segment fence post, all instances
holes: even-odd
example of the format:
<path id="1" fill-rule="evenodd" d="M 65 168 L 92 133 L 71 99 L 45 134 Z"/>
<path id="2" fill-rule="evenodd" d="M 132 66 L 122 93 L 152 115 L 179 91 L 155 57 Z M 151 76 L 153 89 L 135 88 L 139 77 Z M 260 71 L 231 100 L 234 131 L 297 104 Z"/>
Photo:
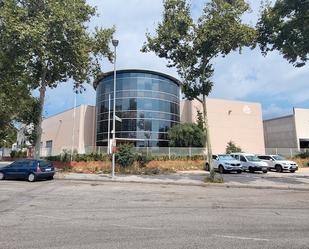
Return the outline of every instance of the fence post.
<path id="1" fill-rule="evenodd" d="M 168 147 L 169 159 L 171 159 L 171 152 L 170 147 Z"/>
<path id="2" fill-rule="evenodd" d="M 276 155 L 278 155 L 278 148 L 276 148 Z"/>
<path id="3" fill-rule="evenodd" d="M 293 152 L 291 148 L 290 149 L 290 156 L 293 157 Z"/>
<path id="4" fill-rule="evenodd" d="M 190 146 L 189 148 L 189 156 L 191 159 L 192 155 L 192 151 Z"/>
<path id="5" fill-rule="evenodd" d="M 147 157 L 149 153 L 149 147 L 147 147 Z"/>

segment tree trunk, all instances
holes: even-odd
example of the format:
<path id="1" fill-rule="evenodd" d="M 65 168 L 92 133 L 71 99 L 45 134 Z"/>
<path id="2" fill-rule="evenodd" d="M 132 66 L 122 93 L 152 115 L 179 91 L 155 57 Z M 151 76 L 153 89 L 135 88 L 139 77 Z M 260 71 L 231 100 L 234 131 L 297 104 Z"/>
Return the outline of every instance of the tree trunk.
<path id="1" fill-rule="evenodd" d="M 211 143 L 210 139 L 209 130 L 207 114 L 206 100 L 206 96 L 204 94 L 203 97 L 203 104 L 202 102 L 203 108 L 203 116 L 205 128 L 206 141 L 207 155 L 207 159 L 209 166 L 210 173 L 210 177 L 214 177 L 214 170 L 212 160 L 212 154 Z"/>
<path id="2" fill-rule="evenodd" d="M 45 98 L 46 88 L 46 80 L 45 82 L 46 74 L 46 70 L 44 70 L 41 79 L 41 86 L 39 90 L 40 94 L 39 99 L 40 106 L 39 111 L 38 123 L 37 123 L 35 128 L 36 138 L 35 146 L 34 159 L 39 159 L 40 157 L 41 145 L 42 127 L 43 111 Z"/>

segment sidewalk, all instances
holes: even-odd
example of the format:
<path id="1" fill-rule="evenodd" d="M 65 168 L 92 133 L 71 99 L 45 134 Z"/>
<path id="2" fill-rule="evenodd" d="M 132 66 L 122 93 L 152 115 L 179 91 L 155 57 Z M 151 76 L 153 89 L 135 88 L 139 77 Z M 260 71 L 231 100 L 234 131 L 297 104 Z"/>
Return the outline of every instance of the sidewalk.
<path id="1" fill-rule="evenodd" d="M 309 168 L 299 169 L 298 173 L 285 173 L 269 172 L 266 174 L 258 173 L 228 174 L 224 174 L 224 184 L 216 184 L 204 183 L 204 179 L 210 173 L 203 171 L 187 171 L 164 175 L 116 175 L 113 179 L 110 175 L 104 174 L 89 174 L 67 173 L 57 173 L 55 177 L 56 179 L 67 180 L 87 181 L 108 182 L 113 182 L 136 183 L 176 185 L 199 186 L 213 186 L 237 188 L 247 188 L 270 189 L 296 190 L 309 191 Z"/>

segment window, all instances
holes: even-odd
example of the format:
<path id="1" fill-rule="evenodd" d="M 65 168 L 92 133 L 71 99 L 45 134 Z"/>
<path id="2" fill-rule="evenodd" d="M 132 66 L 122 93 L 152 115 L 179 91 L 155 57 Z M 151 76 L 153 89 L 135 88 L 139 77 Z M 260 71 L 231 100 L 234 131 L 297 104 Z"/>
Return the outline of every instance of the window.
<path id="1" fill-rule="evenodd" d="M 48 140 L 47 142 L 46 140 L 46 148 L 52 148 L 53 141 L 52 140 Z"/>
<path id="2" fill-rule="evenodd" d="M 241 163 L 242 162 L 246 162 L 246 161 L 245 157 L 241 155 L 240 158 Z"/>

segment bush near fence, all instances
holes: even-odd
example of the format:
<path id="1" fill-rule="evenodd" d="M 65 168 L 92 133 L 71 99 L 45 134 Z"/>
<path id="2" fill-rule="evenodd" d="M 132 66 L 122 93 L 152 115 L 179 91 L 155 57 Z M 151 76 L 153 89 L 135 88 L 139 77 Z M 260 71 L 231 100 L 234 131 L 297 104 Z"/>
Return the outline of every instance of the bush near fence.
<path id="1" fill-rule="evenodd" d="M 144 166 L 142 168 L 138 162 L 134 162 L 132 166 L 126 168 L 118 166 L 117 165 L 115 169 L 116 173 L 127 174 L 154 174 L 171 173 L 179 171 L 198 170 L 204 170 L 205 160 L 190 160 L 186 161 L 182 160 L 160 161 L 154 160 L 149 162 Z M 111 173 L 111 161 L 92 161 L 84 162 L 86 161 L 74 162 L 61 162 L 57 161 L 53 162 L 54 166 L 61 171 L 67 172 L 82 173 Z"/>
<path id="2" fill-rule="evenodd" d="M 129 145 L 121 145 L 118 152 L 116 154 L 116 163 L 118 162 L 116 166 L 116 172 L 120 173 L 143 174 L 154 174 L 170 172 L 175 172 L 181 170 L 191 170 L 204 169 L 205 162 L 204 155 L 192 155 L 190 156 L 186 154 L 179 155 L 150 154 L 143 150 L 134 150 L 134 148 Z M 46 157 L 46 159 L 53 161 L 56 168 L 68 171 L 82 173 L 110 173 L 111 167 L 111 156 L 106 154 L 99 154 L 95 153 L 85 154 L 80 154 L 74 153 L 71 155 L 68 151 L 64 151 L 60 156 Z M 128 152 L 134 163 L 129 165 L 124 165 L 120 163 L 118 158 L 128 157 Z M 126 154 L 121 155 L 125 150 Z M 71 158 L 73 162 L 70 162 Z"/>

